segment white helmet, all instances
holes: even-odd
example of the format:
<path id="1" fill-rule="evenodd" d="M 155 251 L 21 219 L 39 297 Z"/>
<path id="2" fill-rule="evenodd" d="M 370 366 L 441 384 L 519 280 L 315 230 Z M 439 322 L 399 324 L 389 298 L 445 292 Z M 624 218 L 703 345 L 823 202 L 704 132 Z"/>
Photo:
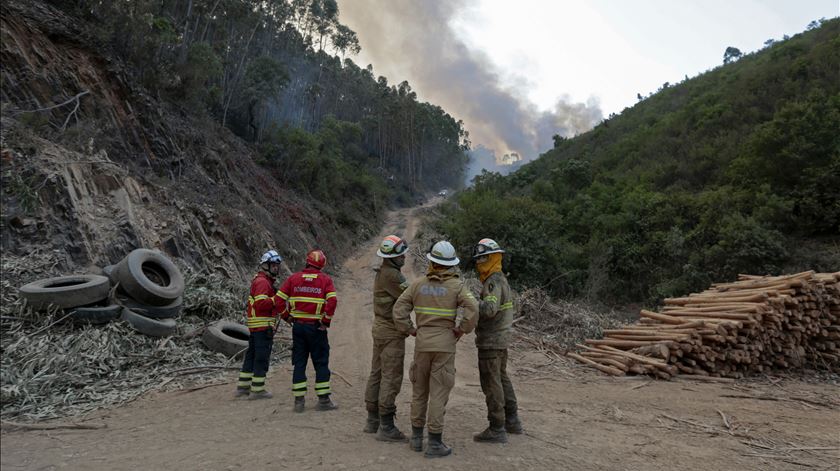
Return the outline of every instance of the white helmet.
<path id="1" fill-rule="evenodd" d="M 447 241 L 439 241 L 433 245 L 430 251 L 426 256 L 431 262 L 446 266 L 454 266 L 458 265 L 460 261 L 457 256 L 455 249 L 451 243 Z"/>
<path id="2" fill-rule="evenodd" d="M 494 239 L 484 238 L 479 241 L 474 250 L 473 258 L 477 258 L 493 253 L 506 253 Z"/>
<path id="3" fill-rule="evenodd" d="M 384 238 L 379 248 L 376 253 L 377 256 L 384 258 L 394 258 L 405 254 L 408 249 L 407 243 L 399 237 L 395 235 L 389 235 Z"/>
<path id="4" fill-rule="evenodd" d="M 260 262 L 260 264 L 269 263 L 281 263 L 283 259 L 275 250 L 269 250 L 262 255 Z"/>

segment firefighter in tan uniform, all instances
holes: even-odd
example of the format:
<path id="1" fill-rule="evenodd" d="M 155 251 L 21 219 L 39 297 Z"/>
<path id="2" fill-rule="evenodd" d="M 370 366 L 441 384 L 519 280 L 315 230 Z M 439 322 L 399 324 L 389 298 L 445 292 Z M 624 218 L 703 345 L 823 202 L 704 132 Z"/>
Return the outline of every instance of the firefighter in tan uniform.
<path id="1" fill-rule="evenodd" d="M 522 426 L 518 417 L 516 396 L 511 382 L 506 371 L 509 344 L 511 340 L 514 309 L 512 294 L 507 280 L 502 271 L 502 259 L 504 251 L 494 240 L 485 238 L 476 245 L 473 256 L 479 276 L 483 286 L 479 303 L 479 319 L 475 331 L 481 387 L 486 399 L 489 425 L 485 430 L 473 437 L 476 442 L 507 443 L 508 439 L 507 433 L 519 434 L 523 432 Z"/>
<path id="2" fill-rule="evenodd" d="M 396 409 L 395 400 L 400 391 L 403 378 L 406 334 L 395 327 L 392 311 L 394 304 L 408 285 L 400 270 L 405 262 L 408 246 L 404 240 L 394 235 L 388 235 L 382 242 L 376 254 L 383 259 L 375 277 L 373 295 L 374 324 L 372 329 L 373 343 L 373 350 L 370 375 L 366 386 L 365 399 L 368 416 L 364 433 L 378 433 L 376 439 L 383 441 L 405 441 L 406 437 L 394 424 Z"/>
<path id="3" fill-rule="evenodd" d="M 443 443 L 442 436 L 446 403 L 455 381 L 455 361 L 456 341 L 474 329 L 478 311 L 478 302 L 463 283 L 457 266 L 459 262 L 452 244 L 446 241 L 435 243 L 427 257 L 431 262 L 426 276 L 413 282 L 398 299 L 393 310 L 394 322 L 399 331 L 416 336 L 414 359 L 410 368 L 409 374 L 413 387 L 411 410 L 412 434 L 409 446 L 415 451 L 423 451 L 423 428 L 428 424 L 429 438 L 425 456 L 430 457 L 448 456 L 453 451 Z M 460 321 L 456 318 L 458 308 L 463 308 L 463 315 Z M 416 328 L 411 320 L 410 314 L 413 309 L 416 317 Z"/>

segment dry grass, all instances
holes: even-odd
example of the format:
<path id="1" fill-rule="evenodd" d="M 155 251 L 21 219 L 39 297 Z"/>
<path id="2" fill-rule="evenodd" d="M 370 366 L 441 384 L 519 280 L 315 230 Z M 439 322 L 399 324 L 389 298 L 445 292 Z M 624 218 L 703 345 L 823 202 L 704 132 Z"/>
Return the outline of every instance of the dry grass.
<path id="1" fill-rule="evenodd" d="M 611 311 L 601 311 L 586 303 L 551 298 L 544 290 L 537 288 L 527 288 L 521 292 L 517 303 L 518 317 L 523 318 L 516 324 L 524 327 L 529 334 L 539 334 L 545 342 L 557 345 L 565 349 L 572 348 L 576 344 L 587 338 L 601 338 L 603 329 L 614 328 L 623 324 L 616 313 Z"/>
<path id="2" fill-rule="evenodd" d="M 242 296 L 246 288 L 216 275 L 200 275 L 184 268 L 187 289 L 184 294 L 184 314 L 179 320 L 179 336 L 156 338 L 141 335 L 122 322 L 114 322 L 101 326 L 80 326 L 69 323 L 50 324 L 63 317 L 63 312 L 34 313 L 21 304 L 17 295 L 17 287 L 35 279 L 57 275 L 52 255 L 36 253 L 28 257 L 4 256 L 2 262 L 2 323 L 0 393 L 2 418 L 29 421 L 80 415 L 104 407 L 110 407 L 128 402 L 151 390 L 170 390 L 218 381 L 224 377 L 233 377 L 238 361 L 207 350 L 196 334 L 210 321 L 220 318 L 240 319 L 242 315 Z M 275 362 L 288 355 L 288 349 L 278 344 L 273 356 Z"/>

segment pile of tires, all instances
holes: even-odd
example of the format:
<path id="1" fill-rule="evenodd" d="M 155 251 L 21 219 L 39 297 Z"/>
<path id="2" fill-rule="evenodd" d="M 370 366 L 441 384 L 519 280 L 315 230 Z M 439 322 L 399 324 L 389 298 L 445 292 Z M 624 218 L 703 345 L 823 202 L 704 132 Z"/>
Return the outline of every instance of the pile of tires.
<path id="1" fill-rule="evenodd" d="M 101 324 L 120 319 L 132 326 L 135 330 L 146 335 L 161 337 L 175 335 L 177 328 L 175 319 L 181 314 L 184 282 L 181 272 L 171 260 L 159 251 L 146 249 L 135 249 L 116 265 L 106 267 L 103 271 L 106 276 L 89 274 L 56 277 L 36 281 L 23 286 L 19 290 L 21 296 L 32 309 L 44 311 L 51 307 L 63 309 L 67 317 L 78 323 Z"/>

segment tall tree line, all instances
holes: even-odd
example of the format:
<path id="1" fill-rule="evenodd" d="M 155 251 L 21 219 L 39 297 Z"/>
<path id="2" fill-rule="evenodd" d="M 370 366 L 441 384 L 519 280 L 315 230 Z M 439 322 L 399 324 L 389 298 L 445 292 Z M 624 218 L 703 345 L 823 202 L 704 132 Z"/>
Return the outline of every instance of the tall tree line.
<path id="1" fill-rule="evenodd" d="M 259 145 L 273 138 L 276 129 L 299 128 L 311 133 L 319 131 L 328 116 L 359 125 L 361 132 L 360 144 L 378 173 L 413 190 L 440 185 L 458 185 L 465 165 L 469 140 L 462 124 L 439 107 L 419 101 L 407 81 L 393 86 L 383 77 L 376 77 L 371 66 L 361 68 L 348 57 L 361 51 L 356 33 L 340 21 L 336 0 L 60 0 L 55 4 L 102 27 L 100 33 L 116 54 L 128 60 L 136 68 L 143 85 L 182 102 L 188 109 L 207 113 L 241 137 Z M 285 155 L 281 160 L 294 159 L 295 155 Z"/>

